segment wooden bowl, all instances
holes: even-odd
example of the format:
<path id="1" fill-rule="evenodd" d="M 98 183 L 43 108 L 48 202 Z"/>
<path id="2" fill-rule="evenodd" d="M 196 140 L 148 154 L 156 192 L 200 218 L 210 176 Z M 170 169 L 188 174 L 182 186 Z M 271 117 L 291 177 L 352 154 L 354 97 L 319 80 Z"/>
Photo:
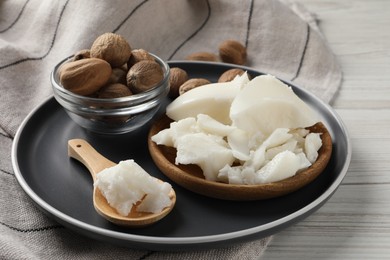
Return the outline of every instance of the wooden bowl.
<path id="1" fill-rule="evenodd" d="M 321 133 L 322 145 L 319 151 L 319 155 L 316 161 L 308 169 L 304 170 L 289 178 L 277 182 L 253 185 L 244 185 L 230 184 L 205 180 L 201 169 L 196 165 L 175 165 L 176 152 L 175 148 L 157 144 L 151 140 L 151 136 L 156 134 L 163 129 L 168 128 L 172 120 L 163 114 L 151 127 L 148 138 L 148 145 L 151 156 L 157 166 L 166 176 L 179 185 L 193 192 L 210 197 L 227 200 L 243 201 L 268 199 L 288 194 L 299 189 L 313 181 L 325 168 L 331 158 L 332 150 L 332 139 L 326 127 L 320 122 L 308 128 L 310 132 Z"/>

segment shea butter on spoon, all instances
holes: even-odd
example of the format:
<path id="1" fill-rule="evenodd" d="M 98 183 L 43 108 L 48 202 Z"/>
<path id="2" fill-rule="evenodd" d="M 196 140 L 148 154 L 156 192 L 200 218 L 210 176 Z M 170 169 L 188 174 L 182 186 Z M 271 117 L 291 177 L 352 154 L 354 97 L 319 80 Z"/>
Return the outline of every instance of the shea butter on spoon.
<path id="1" fill-rule="evenodd" d="M 90 172 L 94 181 L 93 198 L 94 207 L 98 213 L 112 223 L 123 226 L 132 227 L 143 227 L 155 223 L 167 215 L 174 207 L 176 200 L 176 195 L 170 184 L 162 181 L 150 175 L 140 166 L 135 161 L 131 160 L 122 161 L 118 164 L 109 160 L 100 154 L 86 141 L 82 139 L 73 139 L 68 141 L 68 155 L 84 164 Z"/>

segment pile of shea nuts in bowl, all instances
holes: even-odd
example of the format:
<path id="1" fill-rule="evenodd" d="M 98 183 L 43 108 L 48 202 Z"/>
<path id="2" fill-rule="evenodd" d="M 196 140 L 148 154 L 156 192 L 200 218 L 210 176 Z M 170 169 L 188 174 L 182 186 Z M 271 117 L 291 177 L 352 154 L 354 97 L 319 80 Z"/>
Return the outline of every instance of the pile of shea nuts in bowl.
<path id="1" fill-rule="evenodd" d="M 68 115 L 79 125 L 89 131 L 106 134 L 120 134 L 129 132 L 138 128 L 148 122 L 158 110 L 162 101 L 169 92 L 169 67 L 167 63 L 157 56 L 142 49 L 132 49 L 126 39 L 120 35 L 112 33 L 105 33 L 96 38 L 90 49 L 82 50 L 71 57 L 65 59 L 56 66 L 51 74 L 51 81 L 55 98 L 59 104 L 63 106 Z"/>

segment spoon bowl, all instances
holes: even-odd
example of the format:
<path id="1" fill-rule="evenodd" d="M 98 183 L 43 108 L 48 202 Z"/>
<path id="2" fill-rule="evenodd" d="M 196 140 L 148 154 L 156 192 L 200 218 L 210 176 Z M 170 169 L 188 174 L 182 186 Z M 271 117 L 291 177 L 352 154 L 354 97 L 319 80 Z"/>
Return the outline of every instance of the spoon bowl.
<path id="1" fill-rule="evenodd" d="M 114 224 L 127 227 L 144 227 L 152 224 L 160 220 L 171 212 L 176 202 L 176 196 L 175 191 L 171 188 L 169 195 L 171 202 L 171 206 L 164 208 L 160 213 L 139 212 L 136 210 L 141 201 L 138 202 L 127 216 L 123 216 L 118 213 L 115 208 L 111 207 L 103 195 L 98 188 L 94 187 L 93 192 L 93 204 L 96 211 L 103 217 Z M 82 163 L 89 171 L 95 183 L 95 181 L 98 173 L 107 168 L 117 165 L 99 153 L 86 141 L 82 139 L 72 139 L 68 141 L 68 155 Z"/>

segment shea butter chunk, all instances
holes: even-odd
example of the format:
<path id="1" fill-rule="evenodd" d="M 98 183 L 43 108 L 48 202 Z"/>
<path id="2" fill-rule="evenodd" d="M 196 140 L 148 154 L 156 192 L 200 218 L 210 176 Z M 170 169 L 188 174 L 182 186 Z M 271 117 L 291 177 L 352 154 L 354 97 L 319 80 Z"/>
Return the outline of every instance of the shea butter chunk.
<path id="1" fill-rule="evenodd" d="M 300 127 L 302 128 L 310 126 L 319 121 L 316 114 L 293 92 L 291 88 L 273 76 L 269 75 L 263 75 L 255 78 L 248 83 L 237 95 L 231 104 L 230 115 L 233 125 L 250 133 L 254 133 L 260 131 L 267 135 L 271 134 L 276 128 L 287 128 L 291 129 Z"/>
<path id="2" fill-rule="evenodd" d="M 246 73 L 241 76 L 236 78 L 231 82 L 207 84 L 193 89 L 176 98 L 172 103 L 167 106 L 166 113 L 168 117 L 176 121 L 189 117 L 195 117 L 199 114 L 205 114 L 224 124 L 230 124 L 231 122 L 229 115 L 230 107 L 233 100 L 241 89 L 249 80 Z"/>
<path id="3" fill-rule="evenodd" d="M 227 164 L 232 164 L 234 160 L 232 152 L 227 146 L 226 142 L 224 141 L 222 137 L 212 135 L 208 135 L 204 133 L 198 133 L 186 135 L 178 139 L 177 148 L 176 164 L 197 164 L 202 170 L 204 175 L 207 180 L 216 181 L 219 170 Z"/>
<path id="4" fill-rule="evenodd" d="M 171 185 L 169 183 L 163 182 L 151 176 L 140 166 L 133 160 L 125 160 L 127 161 L 122 161 L 117 165 L 106 169 L 97 174 L 96 180 L 94 184 L 100 191 L 106 199 L 111 207 L 115 208 L 120 215 L 127 216 L 130 212 L 134 205 L 138 202 L 145 196 L 141 203 L 137 208 L 137 211 L 142 212 L 146 212 L 157 213 L 162 211 L 166 207 L 170 206 L 171 202 L 169 197 L 169 193 L 171 189 Z"/>

